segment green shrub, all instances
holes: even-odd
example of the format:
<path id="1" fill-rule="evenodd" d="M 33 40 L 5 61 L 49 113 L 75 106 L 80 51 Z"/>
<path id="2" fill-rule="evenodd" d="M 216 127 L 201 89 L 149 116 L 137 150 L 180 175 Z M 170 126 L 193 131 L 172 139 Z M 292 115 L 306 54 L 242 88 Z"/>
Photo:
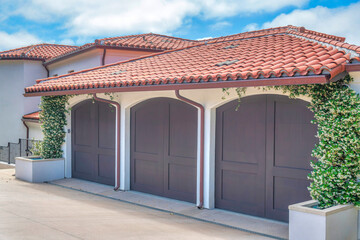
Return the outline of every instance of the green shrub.
<path id="1" fill-rule="evenodd" d="M 40 154 L 42 158 L 61 158 L 63 153 L 61 147 L 64 142 L 65 134 L 64 128 L 66 124 L 66 106 L 69 96 L 43 96 L 41 99 L 40 109 L 41 107 L 40 120 L 42 123 L 42 131 L 44 135 L 43 143 L 42 141 L 41 146 L 41 154 Z"/>

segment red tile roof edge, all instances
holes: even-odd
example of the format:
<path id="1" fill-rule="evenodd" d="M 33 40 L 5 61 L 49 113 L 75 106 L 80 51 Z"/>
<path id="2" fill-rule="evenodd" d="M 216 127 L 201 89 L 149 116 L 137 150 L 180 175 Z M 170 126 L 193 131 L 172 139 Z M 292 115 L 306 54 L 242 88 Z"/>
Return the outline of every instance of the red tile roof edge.
<path id="1" fill-rule="evenodd" d="M 145 33 L 143 34 L 136 34 L 123 36 L 115 37 L 111 37 L 99 39 L 96 39 L 94 43 L 99 42 L 112 39 L 115 40 L 117 39 L 132 38 L 138 37 L 145 36 L 153 35 L 162 37 L 176 39 L 180 40 L 193 42 L 197 42 L 197 40 L 194 40 L 183 38 L 171 36 L 161 34 L 153 33 Z"/>
<path id="2" fill-rule="evenodd" d="M 65 77 L 81 73 L 87 72 L 98 69 L 110 67 L 116 65 L 134 61 L 142 59 L 148 58 L 159 55 L 182 50 L 185 49 L 200 46 L 206 44 L 204 43 L 199 43 L 199 44 L 182 48 L 178 49 L 169 50 L 155 53 L 130 59 L 124 61 L 118 62 L 113 63 L 102 66 L 98 66 L 93 68 L 86 69 L 79 71 L 66 74 L 58 76 L 56 76 L 48 78 L 40 79 L 36 80 L 36 83 L 39 83 L 43 81 L 47 81 L 55 79 L 59 79 Z"/>
<path id="3" fill-rule="evenodd" d="M 79 48 L 76 46 L 58 44 L 42 43 L 40 44 L 31 45 L 27 46 L 13 49 L 2 51 L 0 53 L 0 60 L 8 60 L 12 59 L 16 60 L 18 59 L 31 60 L 38 60 L 45 61 L 47 57 L 43 56 L 34 56 L 32 55 L 28 56 L 29 53 L 36 48 L 40 47 L 49 46 L 59 47 L 70 48 Z M 23 52 L 20 54 L 12 54 L 12 53 L 23 50 L 27 52 Z"/>
<path id="4" fill-rule="evenodd" d="M 164 35 L 153 33 L 147 33 L 143 34 L 138 34 L 122 36 L 117 37 L 113 37 L 98 39 L 95 40 L 94 43 L 88 43 L 81 46 L 73 51 L 60 55 L 50 59 L 45 62 L 45 65 L 47 65 L 60 60 L 66 57 L 68 57 L 91 49 L 95 47 L 111 47 L 117 49 L 130 49 L 134 50 L 153 51 L 157 51 L 174 50 L 171 48 L 154 47 L 152 48 L 148 47 L 134 46 L 121 46 L 114 44 L 115 45 L 106 44 L 102 43 L 103 41 L 120 39 L 133 38 L 152 35 L 158 36 L 166 38 L 178 39 L 179 40 L 193 42 L 195 43 L 199 41 L 182 38 Z"/>
<path id="5" fill-rule="evenodd" d="M 338 47 L 347 49 L 355 52 L 359 54 L 360 54 L 360 46 L 358 46 L 351 44 L 345 43 L 344 41 L 334 40 L 336 39 L 327 38 L 315 35 L 311 33 L 299 32 L 292 30 L 288 31 L 288 33 L 302 37 L 307 38 L 321 42 Z"/>
<path id="6" fill-rule="evenodd" d="M 111 83 L 105 82 L 86 84 L 73 84 L 54 88 L 53 86 L 34 86 L 25 88 L 25 93 L 30 93 L 48 91 L 56 91 L 77 90 L 84 89 L 111 88 L 115 86 L 118 87 L 141 86 L 164 85 L 168 85 L 188 83 L 205 83 L 225 81 L 230 82 L 245 80 L 264 79 L 280 78 L 295 77 L 313 77 L 313 74 L 321 76 L 322 75 L 326 76 L 330 74 L 329 80 L 345 70 L 345 64 L 340 64 L 331 69 L 324 66 L 317 70 L 310 66 L 303 70 L 295 69 L 291 72 L 289 72 L 284 69 L 276 73 L 272 71 L 265 75 L 264 71 L 258 71 L 255 75 L 251 72 L 243 73 L 240 72 L 231 74 L 216 74 L 204 76 L 201 75 L 197 76 L 184 76 L 180 78 L 173 78 L 145 80 L 135 82 L 133 81 L 120 82 Z M 67 74 L 60 77 L 65 77 L 72 74 Z M 324 74 L 324 70 L 329 73 Z M 75 74 L 81 73 L 80 71 Z M 48 80 L 55 79 L 52 78 Z"/>
<path id="7" fill-rule="evenodd" d="M 93 43 L 88 43 L 79 47 L 73 51 L 67 52 L 63 54 L 57 56 L 49 59 L 50 60 L 45 61 L 44 64 L 47 65 L 60 60 L 64 58 L 69 57 L 73 55 L 75 55 L 82 52 L 87 51 L 91 49 L 95 48 L 95 44 Z"/>
<path id="8" fill-rule="evenodd" d="M 41 111 L 41 110 L 27 114 L 22 117 L 25 121 L 27 119 L 32 120 L 38 120 L 40 119 L 39 115 Z"/>

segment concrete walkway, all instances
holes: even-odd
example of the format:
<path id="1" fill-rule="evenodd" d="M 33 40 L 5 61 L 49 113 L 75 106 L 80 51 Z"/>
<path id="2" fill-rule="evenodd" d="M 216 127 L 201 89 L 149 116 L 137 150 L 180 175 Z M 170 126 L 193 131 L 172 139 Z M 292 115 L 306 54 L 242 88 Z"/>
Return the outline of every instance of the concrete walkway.
<path id="1" fill-rule="evenodd" d="M 64 179 L 52 182 L 51 184 L 92 194 L 99 196 L 145 207 L 166 212 L 173 214 L 211 223 L 248 232 L 257 234 L 261 236 L 277 239 L 286 239 L 288 236 L 288 224 L 284 223 L 251 216 L 218 209 L 208 209 L 198 210 L 194 204 L 161 197 L 149 194 L 142 193 L 134 191 L 114 191 L 113 187 L 88 181 L 77 179 Z"/>
<path id="2" fill-rule="evenodd" d="M 0 169 L 0 240 L 27 239 L 132 239 L 270 239 L 263 236 L 246 232 L 177 215 L 115 200 L 109 198 L 48 184 L 32 184 L 14 179 L 14 169 Z"/>

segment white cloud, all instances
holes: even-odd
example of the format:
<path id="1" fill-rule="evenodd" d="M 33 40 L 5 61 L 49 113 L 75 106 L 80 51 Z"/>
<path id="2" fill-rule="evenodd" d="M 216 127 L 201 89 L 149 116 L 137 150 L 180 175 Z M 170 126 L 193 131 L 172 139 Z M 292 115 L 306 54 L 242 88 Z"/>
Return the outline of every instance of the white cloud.
<path id="1" fill-rule="evenodd" d="M 245 32 L 250 31 L 254 31 L 259 29 L 259 25 L 255 23 L 252 23 L 247 25 L 243 28 L 244 33 Z"/>
<path id="2" fill-rule="evenodd" d="M 221 30 L 227 27 L 229 27 L 233 25 L 229 22 L 225 21 L 221 21 L 219 22 L 218 22 L 210 26 L 211 29 L 216 31 L 217 30 Z"/>
<path id="3" fill-rule="evenodd" d="M 209 40 L 213 38 L 214 37 L 202 37 L 204 38 L 195 39 L 199 41 L 204 40 Z"/>
<path id="4" fill-rule="evenodd" d="M 346 42 L 355 44 L 360 45 L 360 2 L 353 4 L 346 7 L 330 8 L 319 6 L 311 9 L 303 10 L 295 10 L 288 14 L 282 14 L 278 16 L 270 22 L 263 23 L 263 28 L 282 26 L 288 25 L 303 26 L 308 29 L 339 36 L 346 37 Z"/>
<path id="5" fill-rule="evenodd" d="M 41 43 L 41 40 L 35 36 L 25 31 L 21 31 L 14 33 L 10 34 L 2 31 L 0 31 L 0 40 L 1 38 L 0 45 L 0 51 L 2 51 L 20 47 L 27 46 L 33 44 Z"/>
<path id="6" fill-rule="evenodd" d="M 101 0 L 64 0 L 60 1 L 38 0 L 27 1 L 25 0 L 19 0 L 16 13 L 13 14 L 21 15 L 30 20 L 42 22 L 42 21 L 51 22 L 62 21 L 67 32 L 67 37 L 82 37 L 118 35 L 141 32 L 148 32 L 167 33 L 175 31 L 183 25 L 187 17 L 199 16 L 205 19 L 222 19 L 239 14 L 248 14 L 260 12 L 272 12 L 280 9 L 284 7 L 293 6 L 298 7 L 303 5 L 310 0 L 199 0 Z"/>
<path id="7" fill-rule="evenodd" d="M 64 39 L 60 41 L 59 44 L 66 45 L 75 45 L 75 42 L 71 39 Z"/>
<path id="8" fill-rule="evenodd" d="M 225 17 L 234 16 L 240 13 L 251 14 L 249 13 L 266 12 L 273 12 L 285 7 L 290 6 L 296 7 L 300 7 L 310 1 L 306 0 L 204 0 L 202 1 L 198 1 L 202 7 L 203 13 L 206 18 L 210 18 Z"/>

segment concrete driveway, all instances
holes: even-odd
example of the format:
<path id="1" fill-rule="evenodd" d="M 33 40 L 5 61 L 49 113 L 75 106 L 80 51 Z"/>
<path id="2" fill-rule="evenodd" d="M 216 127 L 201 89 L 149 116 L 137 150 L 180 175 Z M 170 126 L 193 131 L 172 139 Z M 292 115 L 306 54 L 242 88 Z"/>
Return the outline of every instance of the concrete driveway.
<path id="1" fill-rule="evenodd" d="M 32 184 L 14 179 L 14 169 L 0 169 L 0 240 L 15 239 L 158 239 L 265 239 L 265 237 L 213 224 L 150 209 L 97 196 L 48 184 Z"/>

